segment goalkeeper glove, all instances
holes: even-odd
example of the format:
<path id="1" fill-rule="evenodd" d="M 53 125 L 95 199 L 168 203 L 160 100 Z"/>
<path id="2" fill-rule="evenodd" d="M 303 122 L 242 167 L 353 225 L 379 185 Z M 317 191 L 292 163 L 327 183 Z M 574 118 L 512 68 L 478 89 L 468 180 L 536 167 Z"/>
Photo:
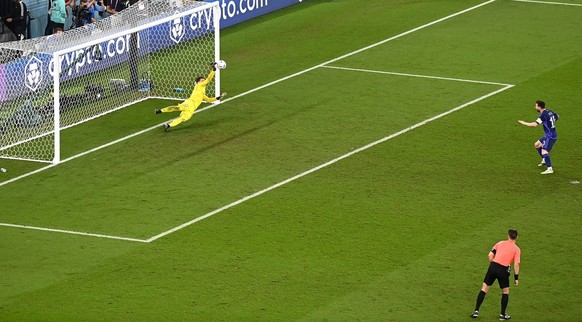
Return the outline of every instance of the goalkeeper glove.
<path id="1" fill-rule="evenodd" d="M 216 72 L 216 62 L 211 62 L 210 64 L 214 72 L 215 70 Z"/>

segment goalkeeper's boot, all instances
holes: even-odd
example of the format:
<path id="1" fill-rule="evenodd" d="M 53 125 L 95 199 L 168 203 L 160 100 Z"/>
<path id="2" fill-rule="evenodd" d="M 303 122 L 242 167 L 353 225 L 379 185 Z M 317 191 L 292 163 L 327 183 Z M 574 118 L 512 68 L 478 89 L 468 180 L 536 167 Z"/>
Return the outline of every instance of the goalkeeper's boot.
<path id="1" fill-rule="evenodd" d="M 547 170 L 546 170 L 540 173 L 544 175 L 547 174 L 553 174 L 554 172 L 553 168 L 552 167 L 548 167 Z"/>
<path id="2" fill-rule="evenodd" d="M 163 112 L 159 109 L 157 109 L 153 112 L 155 112 L 155 114 L 159 114 Z"/>
<path id="3" fill-rule="evenodd" d="M 170 125 L 168 124 L 164 124 L 163 127 L 165 132 L 169 132 L 168 131 L 170 127 Z"/>

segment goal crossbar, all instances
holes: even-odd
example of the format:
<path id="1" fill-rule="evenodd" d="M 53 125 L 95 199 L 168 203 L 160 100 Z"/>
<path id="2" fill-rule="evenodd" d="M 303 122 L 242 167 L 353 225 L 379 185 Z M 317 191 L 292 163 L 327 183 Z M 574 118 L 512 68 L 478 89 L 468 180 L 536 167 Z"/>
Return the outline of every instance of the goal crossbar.
<path id="1" fill-rule="evenodd" d="M 55 56 L 58 56 L 78 50 L 81 50 L 110 40 L 119 38 L 129 34 L 135 33 L 163 23 L 169 22 L 175 19 L 180 18 L 191 15 L 194 13 L 213 8 L 218 7 L 218 2 L 213 2 L 209 3 L 205 3 L 204 5 L 195 7 L 183 12 L 179 13 L 157 20 L 149 22 L 143 25 L 133 27 L 129 29 L 109 35 L 105 35 L 93 40 L 64 49 L 56 51 L 52 54 Z"/>
<path id="2" fill-rule="evenodd" d="M 193 0 L 142 0 L 117 14 L 97 22 L 59 34 L 16 42 L 0 44 L 0 110 L 0 158 L 59 163 L 61 158 L 61 130 L 73 127 L 150 98 L 185 99 L 189 93 L 175 88 L 192 88 L 194 76 L 205 75 L 210 69 L 209 62 L 220 60 L 220 7 L 218 2 L 201 2 Z M 220 92 L 220 72 L 216 71 L 215 82 L 207 88 L 217 96 Z"/>

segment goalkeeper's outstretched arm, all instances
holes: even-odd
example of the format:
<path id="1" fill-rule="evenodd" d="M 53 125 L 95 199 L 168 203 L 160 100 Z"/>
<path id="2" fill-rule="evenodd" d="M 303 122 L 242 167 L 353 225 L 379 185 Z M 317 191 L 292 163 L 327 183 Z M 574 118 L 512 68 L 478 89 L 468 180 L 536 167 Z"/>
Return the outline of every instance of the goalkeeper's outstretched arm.
<path id="1" fill-rule="evenodd" d="M 214 78 L 216 69 L 216 64 L 217 63 L 213 62 L 211 63 L 210 64 L 212 68 L 212 69 L 209 74 L 203 82 L 200 83 L 204 86 L 205 86 L 210 83 L 210 81 Z"/>
<path id="2" fill-rule="evenodd" d="M 203 99 L 208 103 L 210 103 L 214 102 L 218 100 L 220 100 L 226 96 L 227 95 L 226 91 L 219 96 L 211 98 L 204 95 Z"/>

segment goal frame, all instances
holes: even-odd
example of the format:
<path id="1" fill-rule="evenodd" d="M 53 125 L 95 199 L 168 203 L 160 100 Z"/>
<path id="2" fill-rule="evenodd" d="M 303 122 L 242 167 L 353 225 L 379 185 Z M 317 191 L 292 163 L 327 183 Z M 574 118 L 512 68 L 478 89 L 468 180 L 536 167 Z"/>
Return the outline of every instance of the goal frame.
<path id="1" fill-rule="evenodd" d="M 60 62 L 68 54 L 83 50 L 88 50 L 94 46 L 129 35 L 136 34 L 141 31 L 168 23 L 175 19 L 188 17 L 200 12 L 207 10 L 212 10 L 212 20 L 213 27 L 211 29 L 214 34 L 214 61 L 220 60 L 220 19 L 222 13 L 220 7 L 219 2 L 208 2 L 179 13 L 170 14 L 163 17 L 157 17 L 146 23 L 137 25 L 121 31 L 113 33 L 104 33 L 85 42 L 79 43 L 67 48 L 60 49 L 52 52 L 52 61 L 60 63 L 54 63 L 54 71 L 52 77 L 52 85 L 53 103 L 54 109 L 52 122 L 54 128 L 50 131 L 5 147 L 0 148 L 5 149 L 40 138 L 53 134 L 53 156 L 52 161 L 49 159 L 42 160 L 10 156 L 0 156 L 2 158 L 51 163 L 56 165 L 61 162 L 62 158 L 61 153 L 61 131 L 67 128 L 75 126 L 145 100 L 154 98 L 167 99 L 184 99 L 182 98 L 153 95 L 150 93 L 143 97 L 115 107 L 99 114 L 91 116 L 73 124 L 61 127 L 61 80 L 64 75 L 60 75 L 64 68 Z M 215 96 L 220 96 L 220 71 L 218 68 L 215 75 L 214 84 Z"/>

